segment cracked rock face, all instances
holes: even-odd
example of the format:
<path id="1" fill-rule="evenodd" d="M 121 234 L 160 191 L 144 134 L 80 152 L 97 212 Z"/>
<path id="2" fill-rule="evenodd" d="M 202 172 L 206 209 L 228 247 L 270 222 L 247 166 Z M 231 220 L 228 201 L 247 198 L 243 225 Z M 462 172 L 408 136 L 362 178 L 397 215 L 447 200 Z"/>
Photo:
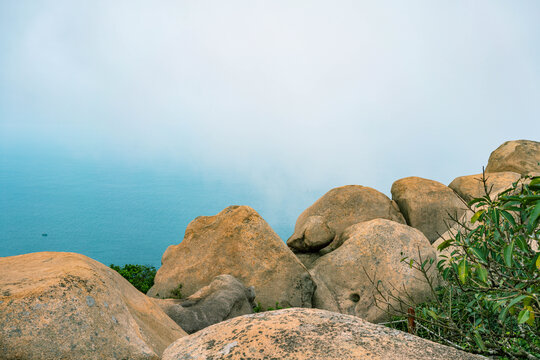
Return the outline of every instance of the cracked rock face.
<path id="1" fill-rule="evenodd" d="M 186 299 L 153 299 L 165 312 L 170 317 L 184 330 L 189 334 L 193 333 L 218 322 L 238 316 L 253 313 L 254 301 L 255 295 L 253 287 L 247 288 L 238 280 L 230 275 L 219 275 L 209 285 L 204 287 Z"/>
<path id="2" fill-rule="evenodd" d="M 385 219 L 377 219 L 353 225 L 344 231 L 344 244 L 336 250 L 319 258 L 310 270 L 318 285 L 314 298 L 314 307 L 357 316 L 372 322 L 385 321 L 391 315 L 387 310 L 387 303 L 380 297 L 379 290 L 387 299 L 389 294 L 417 304 L 430 298 L 431 293 L 429 285 L 420 272 L 401 260 L 406 257 L 420 261 L 419 253 L 422 261 L 436 258 L 436 253 L 425 236 L 417 229 Z M 436 282 L 436 264 L 433 265 L 427 275 Z M 399 309 L 399 301 L 389 299 L 390 304 Z"/>
<path id="3" fill-rule="evenodd" d="M 23 255 L 0 258 L 0 358 L 5 359 L 44 359 L 159 359 L 164 349 L 175 340 L 187 334 L 158 307 L 152 300 L 136 289 L 118 273 L 104 265 L 83 255 L 71 253 L 42 252 Z"/>
<path id="4" fill-rule="evenodd" d="M 405 220 L 396 204 L 385 195 L 374 189 L 358 185 L 349 185 L 332 189 L 324 195 L 302 213 L 297 220 L 294 233 L 287 241 L 287 245 L 296 252 L 312 253 L 319 252 L 323 254 L 334 250 L 338 247 L 335 243 L 345 229 L 354 224 L 378 218 L 383 218 L 405 224 Z"/>
<path id="5" fill-rule="evenodd" d="M 540 174 L 540 142 L 525 140 L 517 140 L 513 141 L 508 141 L 499 146 L 496 150 L 492 152 L 489 158 L 487 168 L 484 170 L 488 173 L 492 173 L 508 171 L 514 172 L 523 175 L 533 174 L 538 175 Z"/>
<path id="6" fill-rule="evenodd" d="M 277 301 L 281 307 L 311 307 L 315 286 L 307 270 L 260 215 L 249 206 L 230 206 L 214 216 L 201 216 L 192 221 L 187 227 L 184 239 L 180 244 L 169 246 L 162 258 L 162 266 L 157 272 L 154 285 L 147 294 L 154 297 L 170 297 L 171 291 L 181 284 L 183 296 L 190 296 L 208 284 L 217 276 L 223 274 L 232 275 L 248 287 L 253 286 L 256 296 L 255 302 L 260 302 L 263 308 L 275 307 Z"/>
<path id="7" fill-rule="evenodd" d="M 356 317 L 315 309 L 294 308 L 237 317 L 215 325 L 176 341 L 165 350 L 162 360 L 229 359 L 244 359 L 341 360 L 367 359 L 382 360 L 392 359 L 401 360 L 441 360 L 445 359 L 463 360 L 484 359 L 483 357 L 462 352 L 400 331 L 369 323 Z"/>

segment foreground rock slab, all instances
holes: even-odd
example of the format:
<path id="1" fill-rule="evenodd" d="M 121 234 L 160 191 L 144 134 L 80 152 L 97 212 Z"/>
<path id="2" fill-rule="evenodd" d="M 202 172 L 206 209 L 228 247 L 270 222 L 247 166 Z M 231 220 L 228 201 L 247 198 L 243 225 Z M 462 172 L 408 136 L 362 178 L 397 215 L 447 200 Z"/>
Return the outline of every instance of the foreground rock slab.
<path id="1" fill-rule="evenodd" d="M 330 190 L 302 213 L 297 220 L 294 233 L 287 241 L 288 246 L 295 251 L 306 252 L 313 252 L 321 250 L 330 244 L 333 240 L 338 238 L 347 227 L 354 224 L 378 218 L 383 218 L 405 224 L 405 220 L 396 204 L 385 195 L 374 189 L 358 185 L 347 185 Z M 337 246 L 331 246 L 325 253 L 334 250 Z"/>
<path id="2" fill-rule="evenodd" d="M 451 216 L 458 219 L 464 214 L 466 207 L 462 200 L 456 195 L 452 189 L 436 181 L 417 177 L 407 177 L 394 182 L 391 189 L 392 197 L 397 203 L 406 220 L 409 225 L 422 231 L 429 240 L 433 242 L 439 238 L 442 234 L 448 230 L 448 225 L 452 226 Z"/>
<path id="3" fill-rule="evenodd" d="M 209 327 L 197 333 L 178 340 L 165 350 L 162 360 L 238 359 L 281 359 L 302 360 L 306 359 L 333 360 L 373 359 L 416 360 L 465 360 L 484 359 L 483 357 L 466 353 L 396 330 L 373 324 L 356 317 L 315 309 L 305 309 L 293 308 L 238 317 Z"/>
<path id="4" fill-rule="evenodd" d="M 141 359 L 159 359 L 164 349 L 175 340 L 187 334 L 173 321 L 149 298 L 137 290 L 117 272 L 98 262 L 80 254 L 67 253 L 43 252 L 10 257 L 0 258 L 0 359 Z"/>
<path id="5" fill-rule="evenodd" d="M 344 243 L 336 250 L 318 259 L 310 271 L 317 284 L 314 300 L 314 307 L 357 316 L 372 322 L 382 321 L 388 318 L 391 312 L 388 305 L 398 308 L 399 302 L 393 297 L 398 297 L 410 304 L 414 304 L 427 300 L 431 295 L 429 284 L 418 270 L 410 267 L 408 263 L 401 261 L 405 256 L 418 262 L 436 258 L 435 251 L 426 237 L 417 229 L 385 219 L 377 219 L 353 225 L 344 231 Z M 428 275 L 431 280 L 436 281 L 436 263 L 429 270 Z"/>
<path id="6" fill-rule="evenodd" d="M 167 298 L 176 287 L 182 283 L 182 295 L 189 296 L 210 283 L 214 277 L 223 274 L 233 275 L 246 286 L 253 286 L 256 294 L 256 302 L 260 302 L 263 308 L 275 307 L 277 302 L 282 307 L 311 307 L 315 286 L 307 270 L 278 236 L 257 212 L 248 206 L 232 206 L 225 209 L 215 216 L 199 217 L 192 221 L 187 227 L 184 239 L 180 244 L 169 246 L 162 258 L 162 266 L 157 272 L 154 285 L 148 292 L 149 296 Z"/>
<path id="7" fill-rule="evenodd" d="M 190 334 L 209 326 L 227 319 L 242 315 L 253 313 L 255 293 L 253 287 L 247 288 L 238 280 L 230 275 L 219 275 L 209 285 L 204 287 L 186 299 L 153 299 L 165 312 L 170 317 L 185 331 Z"/>
<path id="8" fill-rule="evenodd" d="M 499 146 L 496 150 L 491 153 L 485 171 L 489 173 L 509 171 L 518 173 L 522 175 L 528 175 L 534 173 L 540 173 L 540 142 L 527 140 L 516 140 L 514 141 L 508 141 Z"/>

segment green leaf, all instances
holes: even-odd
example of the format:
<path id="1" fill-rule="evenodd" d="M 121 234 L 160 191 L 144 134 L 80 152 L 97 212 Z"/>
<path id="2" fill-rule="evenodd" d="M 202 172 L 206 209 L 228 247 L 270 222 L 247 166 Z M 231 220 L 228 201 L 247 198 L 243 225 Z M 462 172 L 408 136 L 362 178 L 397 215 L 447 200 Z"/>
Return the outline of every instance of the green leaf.
<path id="1" fill-rule="evenodd" d="M 465 284 L 467 277 L 467 262 L 465 258 L 464 257 L 458 266 L 458 275 L 459 279 L 462 284 Z"/>
<path id="2" fill-rule="evenodd" d="M 516 225 L 515 221 L 512 215 L 508 212 L 504 210 L 501 210 L 500 212 L 503 217 L 513 226 L 515 227 Z"/>
<path id="3" fill-rule="evenodd" d="M 485 211 L 484 209 L 482 210 L 480 210 L 475 213 L 472 217 L 470 221 L 471 223 L 475 223 Z"/>
<path id="4" fill-rule="evenodd" d="M 530 317 L 531 312 L 527 309 L 522 309 L 524 310 L 521 310 L 518 316 L 518 322 L 519 324 L 523 324 L 523 323 L 528 321 Z"/>
<path id="5" fill-rule="evenodd" d="M 437 248 L 438 251 L 440 252 L 447 248 L 452 244 L 453 240 L 454 239 L 450 239 L 442 242 Z"/>
<path id="6" fill-rule="evenodd" d="M 499 318 L 502 322 L 506 316 L 506 314 L 510 308 L 511 308 L 518 303 L 528 297 L 526 296 L 528 295 L 520 295 L 515 298 L 511 300 L 509 304 L 502 310 L 500 316 L 499 314 Z"/>
<path id="7" fill-rule="evenodd" d="M 469 249 L 471 250 L 471 251 L 476 257 L 484 262 L 487 262 L 486 256 L 484 250 L 477 247 L 473 247 Z"/>
<path id="8" fill-rule="evenodd" d="M 466 204 L 469 206 L 469 207 L 476 203 L 481 202 L 485 202 L 485 199 L 483 198 L 477 198 L 473 199 Z"/>
<path id="9" fill-rule="evenodd" d="M 476 343 L 479 347 L 481 350 L 486 351 L 487 349 L 479 333 L 475 331 L 474 334 L 474 338 Z"/>
<path id="10" fill-rule="evenodd" d="M 518 236 L 515 238 L 516 244 L 522 251 L 527 252 L 529 251 L 529 246 L 523 236 Z"/>
<path id="11" fill-rule="evenodd" d="M 540 213 L 540 201 L 539 201 L 529 216 L 528 220 L 527 229 L 528 233 L 532 233 L 532 231 L 536 228 L 538 217 L 539 219 Z"/>
<path id="12" fill-rule="evenodd" d="M 437 314 L 432 310 L 428 309 L 430 310 L 427 310 L 427 312 L 433 319 L 437 320 L 438 318 Z"/>
<path id="13" fill-rule="evenodd" d="M 535 177 L 530 181 L 529 186 L 534 185 L 540 185 L 540 177 Z"/>
<path id="14" fill-rule="evenodd" d="M 535 315 L 534 314 L 533 308 L 530 306 L 525 306 L 525 310 L 526 308 L 529 312 L 530 313 L 529 318 L 527 321 L 527 322 L 530 326 L 534 326 Z"/>
<path id="15" fill-rule="evenodd" d="M 514 241 L 511 242 L 511 243 L 505 246 L 503 251 L 505 264 L 509 267 L 513 266 L 512 265 L 512 258 L 514 246 Z"/>
<path id="16" fill-rule="evenodd" d="M 540 253 L 536 255 L 538 256 L 537 257 L 535 263 L 537 269 L 540 270 Z"/>
<path id="17" fill-rule="evenodd" d="M 486 268 L 480 265 L 477 267 L 476 274 L 479 280 L 485 283 L 487 282 L 487 277 L 488 273 Z"/>

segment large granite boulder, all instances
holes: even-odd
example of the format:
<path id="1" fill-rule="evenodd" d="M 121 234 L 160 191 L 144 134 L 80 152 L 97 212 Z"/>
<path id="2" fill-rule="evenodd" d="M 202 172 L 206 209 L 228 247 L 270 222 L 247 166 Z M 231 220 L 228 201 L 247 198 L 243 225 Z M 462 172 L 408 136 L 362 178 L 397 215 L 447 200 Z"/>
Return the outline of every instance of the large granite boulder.
<path id="1" fill-rule="evenodd" d="M 332 189 L 324 195 L 302 213 L 297 220 L 294 233 L 287 241 L 288 246 L 296 252 L 316 252 L 322 249 L 322 254 L 334 250 L 337 246 L 331 246 L 332 241 L 339 238 L 344 229 L 354 224 L 378 218 L 383 218 L 405 224 L 406 223 L 396 204 L 385 195 L 374 189 L 357 185 L 349 185 Z"/>
<path id="2" fill-rule="evenodd" d="M 509 171 L 525 175 L 533 173 L 540 173 L 540 142 L 527 140 L 517 140 L 513 141 L 508 141 L 499 146 L 496 150 L 491 153 L 485 171 L 489 173 L 502 172 Z"/>
<path id="3" fill-rule="evenodd" d="M 294 308 L 241 316 L 209 327 L 197 333 L 178 340 L 169 346 L 164 353 L 162 360 L 206 359 L 246 359 L 331 360 L 362 360 L 366 359 L 379 360 L 393 359 L 398 360 L 463 360 L 484 359 L 484 357 L 467 353 L 380 325 L 373 324 L 356 317 L 315 309 L 306 309 Z"/>
<path id="4" fill-rule="evenodd" d="M 278 236 L 257 212 L 247 206 L 232 206 L 225 209 L 215 216 L 199 217 L 192 221 L 187 227 L 184 239 L 180 244 L 169 246 L 162 258 L 162 266 L 157 273 L 154 286 L 147 293 L 154 297 L 171 297 L 171 292 L 181 283 L 183 295 L 189 296 L 208 284 L 218 275 L 227 274 L 235 277 L 248 287 L 253 286 L 255 290 L 256 300 L 264 308 L 275 307 L 277 301 L 281 307 L 295 306 L 300 307 L 310 307 L 315 286 L 307 270 Z"/>
<path id="5" fill-rule="evenodd" d="M 482 178 L 482 174 L 476 175 L 462 176 L 454 179 L 448 186 L 449 188 L 453 190 L 463 199 L 468 202 L 474 198 L 485 196 L 486 192 Z M 521 178 L 520 174 L 513 172 L 499 172 L 486 174 L 485 173 L 487 190 L 490 191 L 490 197 L 493 199 L 503 191 L 511 187 L 513 183 L 517 181 Z"/>
<path id="6" fill-rule="evenodd" d="M 429 241 L 433 242 L 453 224 L 451 218 L 459 219 L 467 209 L 462 200 L 455 194 L 453 190 L 439 182 L 418 177 L 407 177 L 394 182 L 391 189 L 392 197 L 397 203 L 406 220 L 409 225 L 422 231 Z"/>
<path id="7" fill-rule="evenodd" d="M 185 331 L 189 334 L 193 333 L 211 325 L 237 316 L 253 313 L 255 293 L 253 287 L 247 288 L 238 280 L 230 275 L 219 275 L 209 285 L 204 287 L 192 295 L 185 299 L 153 299 L 164 311 L 171 318 Z"/>
<path id="8" fill-rule="evenodd" d="M 417 261 L 435 259 L 436 254 L 427 238 L 417 229 L 385 219 L 376 219 L 350 226 L 343 234 L 345 241 L 338 249 L 321 257 L 315 262 L 311 272 L 317 283 L 313 306 L 319 308 L 357 316 L 372 322 L 384 321 L 392 312 L 388 307 L 389 304 L 398 310 L 400 306 L 396 296 L 411 304 L 418 303 L 427 300 L 431 295 L 429 284 L 419 271 L 409 266 L 409 262 L 400 261 L 406 257 Z M 436 263 L 428 271 L 429 278 L 436 282 Z"/>
<path id="9" fill-rule="evenodd" d="M 117 272 L 98 262 L 80 254 L 66 253 L 42 252 L 16 256 L 0 258 L 0 358 L 5 359 L 133 359 L 158 360 L 166 347 L 175 340 L 187 334 L 148 297 L 136 289 Z"/>

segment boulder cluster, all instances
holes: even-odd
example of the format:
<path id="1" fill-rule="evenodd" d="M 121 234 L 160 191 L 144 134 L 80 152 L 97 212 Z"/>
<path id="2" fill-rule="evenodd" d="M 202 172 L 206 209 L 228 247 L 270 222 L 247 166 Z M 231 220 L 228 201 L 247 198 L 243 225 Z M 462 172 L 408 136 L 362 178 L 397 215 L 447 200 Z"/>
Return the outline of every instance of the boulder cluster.
<path id="1" fill-rule="evenodd" d="M 481 182 L 482 174 L 458 177 L 448 185 L 414 176 L 395 181 L 391 189 L 392 199 L 372 188 L 352 184 L 332 189 L 298 216 L 293 235 L 285 243 L 255 210 L 247 206 L 230 206 L 214 216 L 198 217 L 189 224 L 182 243 L 170 246 L 164 254 L 152 288 L 144 295 L 112 269 L 83 255 L 69 253 L 45 252 L 0 258 L 0 359 L 367 359 L 478 359 L 483 358 L 376 324 L 387 320 L 401 306 L 400 297 L 414 304 L 427 300 L 432 294 L 427 280 L 437 283 L 435 266 L 422 274 L 406 261 L 437 260 L 436 246 L 452 231 L 452 222 L 468 215 L 466 201 L 484 194 L 486 186 L 494 196 L 525 175 L 538 175 L 540 171 L 540 142 L 520 140 L 505 142 L 491 154 L 486 170 L 487 183 Z"/>

